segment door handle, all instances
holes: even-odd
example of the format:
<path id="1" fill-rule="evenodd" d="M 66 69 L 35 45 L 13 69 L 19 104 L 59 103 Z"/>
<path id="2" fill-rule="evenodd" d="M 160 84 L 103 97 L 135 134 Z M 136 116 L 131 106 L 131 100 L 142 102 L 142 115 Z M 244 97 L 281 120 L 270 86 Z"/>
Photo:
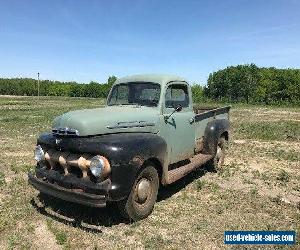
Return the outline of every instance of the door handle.
<path id="1" fill-rule="evenodd" d="M 195 120 L 194 117 L 193 117 L 189 119 L 189 122 L 190 124 L 194 123 Z"/>

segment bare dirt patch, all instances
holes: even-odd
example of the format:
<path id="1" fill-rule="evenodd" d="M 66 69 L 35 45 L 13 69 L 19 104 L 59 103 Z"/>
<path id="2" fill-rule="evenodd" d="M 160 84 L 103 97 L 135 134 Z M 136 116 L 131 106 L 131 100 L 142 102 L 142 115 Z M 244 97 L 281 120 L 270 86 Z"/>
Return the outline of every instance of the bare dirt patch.
<path id="1" fill-rule="evenodd" d="M 52 232 L 49 231 L 46 224 L 42 221 L 38 222 L 35 229 L 35 233 L 34 244 L 37 249 L 54 250 L 60 250 L 63 248 L 57 244 L 56 241 L 55 237 Z"/>
<path id="2" fill-rule="evenodd" d="M 33 152 L 25 151 L 19 151 L 17 152 L 5 152 L 4 155 L 8 157 L 21 157 L 32 156 L 33 154 Z"/>

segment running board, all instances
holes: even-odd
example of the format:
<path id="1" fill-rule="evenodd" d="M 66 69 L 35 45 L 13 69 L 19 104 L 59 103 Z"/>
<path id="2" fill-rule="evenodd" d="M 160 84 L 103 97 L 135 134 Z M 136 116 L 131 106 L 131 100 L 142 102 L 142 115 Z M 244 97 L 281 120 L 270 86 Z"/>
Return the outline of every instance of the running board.
<path id="1" fill-rule="evenodd" d="M 180 179 L 195 169 L 206 163 L 208 161 L 214 157 L 211 155 L 203 154 L 199 154 L 190 159 L 190 163 L 189 163 L 186 165 L 179 167 L 175 169 L 169 170 L 167 173 L 167 183 L 165 184 L 170 184 Z"/>

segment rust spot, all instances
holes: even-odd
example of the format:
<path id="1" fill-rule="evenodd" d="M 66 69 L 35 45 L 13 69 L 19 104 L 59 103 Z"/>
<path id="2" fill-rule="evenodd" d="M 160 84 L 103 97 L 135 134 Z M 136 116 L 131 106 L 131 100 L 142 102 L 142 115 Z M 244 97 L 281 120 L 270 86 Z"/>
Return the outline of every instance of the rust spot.
<path id="1" fill-rule="evenodd" d="M 195 169 L 199 167 L 212 158 L 212 156 L 211 155 L 199 154 L 189 160 L 191 161 L 185 165 L 183 165 L 174 169 L 168 171 L 167 174 L 167 178 L 166 183 L 169 184 L 174 182 L 180 179 Z"/>
<path id="2" fill-rule="evenodd" d="M 203 137 L 196 139 L 195 144 L 195 154 L 196 154 L 200 153 L 203 149 Z"/>
<path id="3" fill-rule="evenodd" d="M 178 158 L 177 162 L 179 161 L 183 161 L 188 159 L 194 156 L 194 152 L 183 152 L 179 153 L 176 157 L 177 160 Z M 173 161 L 172 164 L 177 163 Z"/>
<path id="4" fill-rule="evenodd" d="M 144 160 L 143 159 L 141 156 L 136 156 L 132 158 L 130 162 L 130 164 L 137 166 L 139 166 L 143 165 Z"/>

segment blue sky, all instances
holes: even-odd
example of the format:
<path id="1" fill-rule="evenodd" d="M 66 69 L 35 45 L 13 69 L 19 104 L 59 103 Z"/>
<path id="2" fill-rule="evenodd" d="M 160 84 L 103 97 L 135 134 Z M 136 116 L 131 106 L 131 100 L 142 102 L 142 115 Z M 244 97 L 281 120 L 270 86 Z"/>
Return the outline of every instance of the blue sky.
<path id="1" fill-rule="evenodd" d="M 300 1 L 296 0 L 218 0 L 205 1 L 121 0 L 86 0 L 68 1 L 64 0 L 36 1 L 0 0 L 0 77 L 35 77 L 39 71 L 42 79 L 85 82 L 94 81 L 105 82 L 109 75 L 121 76 L 138 73 L 171 73 L 183 76 L 192 82 L 205 83 L 209 73 L 230 65 L 254 63 L 260 66 L 273 66 L 283 68 L 291 67 L 300 68 Z"/>

